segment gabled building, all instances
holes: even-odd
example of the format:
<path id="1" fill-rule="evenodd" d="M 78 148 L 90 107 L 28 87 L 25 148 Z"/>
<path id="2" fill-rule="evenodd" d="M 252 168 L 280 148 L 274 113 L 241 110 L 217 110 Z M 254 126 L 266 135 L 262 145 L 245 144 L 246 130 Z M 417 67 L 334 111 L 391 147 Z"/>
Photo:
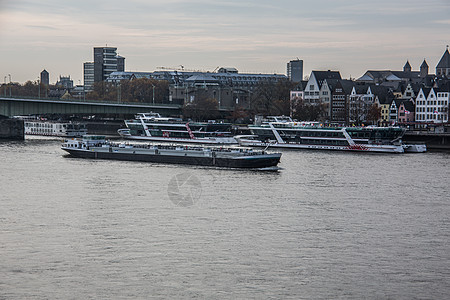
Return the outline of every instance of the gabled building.
<path id="1" fill-rule="evenodd" d="M 390 107 L 393 101 L 394 101 L 394 96 L 391 94 L 387 94 L 389 95 L 379 96 L 376 98 L 375 102 L 381 109 L 381 116 L 379 121 L 379 125 L 382 126 L 389 126 L 390 112 Z"/>
<path id="2" fill-rule="evenodd" d="M 320 104 L 320 92 L 322 88 L 322 84 L 327 81 L 332 80 L 340 80 L 342 79 L 339 71 L 333 71 L 327 70 L 329 71 L 312 71 L 306 87 L 304 93 L 304 99 L 306 103 L 316 104 Z"/>
<path id="3" fill-rule="evenodd" d="M 420 84 L 408 83 L 405 88 L 402 94 L 402 99 L 415 99 L 417 94 L 422 86 Z"/>
<path id="4" fill-rule="evenodd" d="M 349 123 L 354 124 L 360 125 L 366 123 L 367 119 L 368 110 L 370 106 L 374 101 L 374 96 L 371 91 L 370 86 L 366 85 L 354 84 L 351 92 L 349 96 L 348 114 L 349 118 Z"/>
<path id="5" fill-rule="evenodd" d="M 415 121 L 421 123 L 447 123 L 449 118 L 450 90 L 450 86 L 449 85 L 439 88 L 422 88 L 419 92 L 416 98 Z"/>
<path id="6" fill-rule="evenodd" d="M 291 102 L 295 100 L 296 99 L 303 99 L 304 97 L 304 91 L 308 82 L 309 81 L 300 81 L 295 87 L 294 89 L 290 91 L 290 100 Z"/>
<path id="7" fill-rule="evenodd" d="M 397 103 L 398 109 L 398 113 L 397 120 L 398 124 L 401 124 L 408 125 L 414 122 L 415 120 L 415 106 L 413 101 L 411 100 L 394 100 L 399 102 Z"/>

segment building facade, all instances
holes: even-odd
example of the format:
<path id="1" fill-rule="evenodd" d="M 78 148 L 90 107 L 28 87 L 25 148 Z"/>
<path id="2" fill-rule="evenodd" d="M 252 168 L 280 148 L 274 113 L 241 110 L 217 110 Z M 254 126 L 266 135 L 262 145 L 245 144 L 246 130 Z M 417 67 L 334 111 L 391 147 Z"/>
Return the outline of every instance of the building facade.
<path id="1" fill-rule="evenodd" d="M 419 123 L 447 123 L 449 115 L 450 95 L 450 91 L 448 86 L 441 88 L 424 88 L 420 89 L 416 99 L 415 116 L 415 121 Z"/>
<path id="2" fill-rule="evenodd" d="M 117 48 L 113 47 L 94 47 L 94 82 L 99 82 L 104 81 L 108 78 L 110 74 L 117 71 Z"/>
<path id="3" fill-rule="evenodd" d="M 131 80 L 143 78 L 165 81 L 169 82 L 169 98 L 164 100 L 166 103 L 181 104 L 191 102 L 199 97 L 205 97 L 217 99 L 220 108 L 227 108 L 239 106 L 249 108 L 251 100 L 260 84 L 275 84 L 282 80 L 287 80 L 286 75 L 272 74 L 262 74 L 240 73 L 236 68 L 221 68 L 216 72 L 167 71 L 143 72 L 114 72 L 108 77 L 107 82 L 118 83 L 124 80 Z"/>
<path id="4" fill-rule="evenodd" d="M 84 86 L 85 92 L 88 92 L 93 90 L 94 82 L 94 63 L 92 62 L 85 62 L 83 65 L 84 82 Z"/>
<path id="5" fill-rule="evenodd" d="M 296 59 L 298 60 L 293 60 L 288 63 L 287 64 L 287 76 L 290 81 L 294 82 L 298 82 L 302 81 L 303 77 L 303 60 L 302 60 Z"/>

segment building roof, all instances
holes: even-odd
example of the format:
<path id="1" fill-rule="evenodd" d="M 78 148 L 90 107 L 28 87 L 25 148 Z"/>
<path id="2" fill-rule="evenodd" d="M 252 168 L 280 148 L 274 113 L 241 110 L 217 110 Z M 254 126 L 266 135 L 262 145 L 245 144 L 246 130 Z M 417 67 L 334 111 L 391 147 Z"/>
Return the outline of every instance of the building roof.
<path id="1" fill-rule="evenodd" d="M 299 82 L 298 82 L 296 86 L 295 86 L 293 90 L 298 91 L 304 91 L 307 85 L 308 81 L 303 81 L 303 80 Z"/>
<path id="2" fill-rule="evenodd" d="M 359 94 L 366 94 L 368 90 L 369 85 L 363 84 L 356 84 L 354 85 L 356 93 Z"/>
<path id="3" fill-rule="evenodd" d="M 387 80 L 388 81 L 399 81 L 420 78 L 420 72 L 418 71 L 413 71 L 407 72 L 403 71 L 381 70 L 368 70 L 364 75 L 357 79 L 357 81 L 370 82 L 379 82 Z"/>
<path id="4" fill-rule="evenodd" d="M 185 80 L 188 82 L 205 83 L 218 83 L 219 81 L 211 75 L 203 73 L 204 74 L 198 74 L 191 76 Z"/>
<path id="5" fill-rule="evenodd" d="M 442 69 L 450 68 L 450 54 L 448 48 L 447 48 L 438 64 L 436 67 L 436 69 L 439 69 L 444 68 Z"/>
<path id="6" fill-rule="evenodd" d="M 433 89 L 431 88 L 423 87 L 422 90 L 423 92 L 425 97 L 428 98 L 429 95 L 431 90 Z"/>
<path id="7" fill-rule="evenodd" d="M 440 85 L 438 89 L 436 90 L 439 92 L 450 92 L 450 81 L 445 82 L 444 84 Z"/>
<path id="8" fill-rule="evenodd" d="M 351 80 L 347 80 L 343 79 L 345 80 L 339 80 L 339 84 L 342 88 L 344 93 L 348 95 L 349 94 L 351 93 L 354 86 L 355 85 L 353 81 Z"/>
<path id="9" fill-rule="evenodd" d="M 396 99 L 394 100 L 397 107 L 398 108 L 402 105 L 406 108 L 404 109 L 410 112 L 414 112 L 415 110 L 414 104 L 413 102 L 409 100 L 400 99 Z"/>
<path id="10" fill-rule="evenodd" d="M 319 90 L 321 88 L 324 80 L 327 80 L 328 83 L 330 79 L 342 80 L 340 79 L 342 79 L 339 71 L 333 71 L 327 70 L 329 71 L 312 71 L 312 73 L 314 76 L 319 86 Z"/>

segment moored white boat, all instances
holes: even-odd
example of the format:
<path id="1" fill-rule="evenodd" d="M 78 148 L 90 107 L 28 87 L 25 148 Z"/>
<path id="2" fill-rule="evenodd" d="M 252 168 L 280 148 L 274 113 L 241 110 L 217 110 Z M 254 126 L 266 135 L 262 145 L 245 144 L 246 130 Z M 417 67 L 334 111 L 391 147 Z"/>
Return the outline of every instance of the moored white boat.
<path id="1" fill-rule="evenodd" d="M 165 118 L 156 113 L 140 113 L 135 116 L 135 119 L 125 121 L 126 128 L 118 130 L 119 135 L 126 139 L 165 142 L 191 143 L 200 144 L 236 144 L 237 142 L 233 137 L 230 130 L 231 124 L 226 123 L 206 122 L 208 123 L 185 122 L 177 118 Z"/>
<path id="2" fill-rule="evenodd" d="M 295 122 L 284 117 L 283 121 L 265 122 L 258 125 L 253 125 L 249 126 L 252 136 L 237 136 L 236 138 L 241 146 L 285 148 L 294 149 L 331 150 L 367 152 L 394 153 L 403 153 L 405 148 L 401 140 L 405 130 L 401 128 L 395 127 L 323 127 L 317 122 Z"/>
<path id="3" fill-rule="evenodd" d="M 72 122 L 63 122 L 43 120 L 24 120 L 24 126 L 25 134 L 28 135 L 54 136 L 63 137 L 80 137 L 87 134 L 87 129 L 86 125 L 82 123 Z"/>

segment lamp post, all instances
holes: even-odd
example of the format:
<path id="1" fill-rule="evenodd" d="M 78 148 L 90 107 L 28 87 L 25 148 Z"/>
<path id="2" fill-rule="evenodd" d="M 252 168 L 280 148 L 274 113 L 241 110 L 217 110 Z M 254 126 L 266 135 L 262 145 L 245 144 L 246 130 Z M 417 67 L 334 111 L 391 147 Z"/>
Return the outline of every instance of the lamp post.
<path id="1" fill-rule="evenodd" d="M 152 100 L 153 106 L 155 103 L 155 86 L 156 85 L 152 84 L 153 91 L 153 95 Z"/>
<path id="2" fill-rule="evenodd" d="M 7 76 L 4 76 L 4 95 L 6 98 L 6 80 Z"/>
<path id="3" fill-rule="evenodd" d="M 11 84 L 11 74 L 8 74 L 9 78 L 9 93 L 10 95 L 8 96 L 12 97 Z"/>
<path id="4" fill-rule="evenodd" d="M 38 97 L 40 100 L 40 81 L 38 78 L 37 82 L 38 86 Z"/>
<path id="5" fill-rule="evenodd" d="M 117 91 L 118 89 L 117 96 L 117 100 L 119 104 L 121 101 L 121 86 L 120 81 L 117 86 Z"/>

